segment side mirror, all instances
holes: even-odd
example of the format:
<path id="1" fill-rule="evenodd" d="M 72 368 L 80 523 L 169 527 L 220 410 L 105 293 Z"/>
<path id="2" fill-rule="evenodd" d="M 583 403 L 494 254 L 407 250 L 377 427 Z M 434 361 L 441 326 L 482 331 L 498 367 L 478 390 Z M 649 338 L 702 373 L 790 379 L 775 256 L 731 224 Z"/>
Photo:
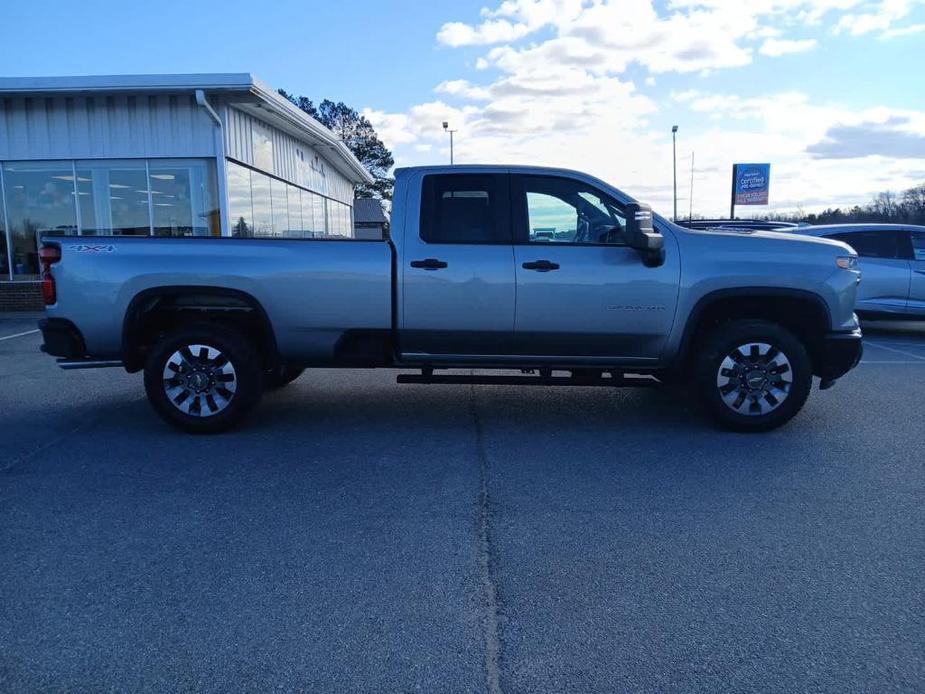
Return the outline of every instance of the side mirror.
<path id="1" fill-rule="evenodd" d="M 628 203 L 626 207 L 626 224 L 625 237 L 628 245 L 639 252 L 643 259 L 644 264 L 649 267 L 656 267 L 662 265 L 664 261 L 664 240 L 661 234 L 654 230 L 651 206 L 641 203 Z"/>

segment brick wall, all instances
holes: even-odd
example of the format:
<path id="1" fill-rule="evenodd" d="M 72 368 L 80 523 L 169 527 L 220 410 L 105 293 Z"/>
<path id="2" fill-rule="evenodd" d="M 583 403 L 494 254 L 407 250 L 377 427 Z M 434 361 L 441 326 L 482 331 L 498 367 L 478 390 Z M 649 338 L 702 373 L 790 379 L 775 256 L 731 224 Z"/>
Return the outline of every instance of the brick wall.
<path id="1" fill-rule="evenodd" d="M 44 303 L 40 282 L 23 281 L 15 282 L 0 282 L 0 311 L 35 311 L 44 309 Z"/>

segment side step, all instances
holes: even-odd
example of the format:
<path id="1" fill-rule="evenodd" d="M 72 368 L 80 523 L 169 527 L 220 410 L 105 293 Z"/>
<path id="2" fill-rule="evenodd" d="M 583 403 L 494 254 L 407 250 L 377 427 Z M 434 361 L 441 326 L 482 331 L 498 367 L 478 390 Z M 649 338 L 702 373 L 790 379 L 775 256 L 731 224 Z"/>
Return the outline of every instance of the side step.
<path id="1" fill-rule="evenodd" d="M 646 387 L 653 388 L 663 385 L 656 377 L 646 374 L 610 374 L 570 376 L 552 376 L 474 375 L 456 374 L 439 375 L 423 372 L 419 374 L 399 374 L 395 381 L 400 384 L 445 385 L 514 385 L 537 386 L 561 386 Z"/>
<path id="2" fill-rule="evenodd" d="M 123 367 L 124 363 L 120 360 L 104 360 L 82 359 L 74 359 L 62 358 L 56 360 L 57 365 L 64 370 Z"/>

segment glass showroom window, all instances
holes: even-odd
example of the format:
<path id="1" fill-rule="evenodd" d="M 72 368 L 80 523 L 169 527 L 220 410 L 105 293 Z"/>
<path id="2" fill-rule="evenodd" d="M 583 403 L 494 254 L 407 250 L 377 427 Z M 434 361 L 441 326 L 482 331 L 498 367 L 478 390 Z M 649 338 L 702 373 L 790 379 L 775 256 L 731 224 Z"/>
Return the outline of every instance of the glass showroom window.
<path id="1" fill-rule="evenodd" d="M 154 236 L 221 236 L 220 216 L 217 198 L 214 168 L 211 163 L 203 160 L 160 159 L 148 161 Z"/>
<path id="2" fill-rule="evenodd" d="M 251 184 L 251 171 L 228 160 L 227 165 L 227 190 L 229 209 L 229 219 L 232 227 L 231 234 L 235 237 L 250 237 L 254 235 L 254 229 Z"/>
<path id="3" fill-rule="evenodd" d="M 221 235 L 214 169 L 206 160 L 165 160 L 92 160 L 76 162 L 78 201 L 82 235 L 141 235 L 188 236 Z"/>
<path id="4" fill-rule="evenodd" d="M 251 170 L 251 181 L 253 216 L 253 236 L 264 237 L 272 236 L 273 228 L 270 181 L 269 177 Z"/>
<path id="5" fill-rule="evenodd" d="M 39 274 L 38 251 L 38 234 L 72 235 L 77 233 L 77 220 L 74 181 L 74 170 L 71 161 L 4 163 L 3 168 L 4 191 L 9 228 L 12 280 L 35 280 Z"/>
<path id="6" fill-rule="evenodd" d="M 287 190 L 289 229 L 287 236 L 302 238 L 306 236 L 302 219 L 300 200 L 300 189 L 288 184 Z"/>
<path id="7" fill-rule="evenodd" d="M 337 238 L 341 238 L 344 236 L 343 211 L 341 203 L 329 199 L 328 206 L 330 222 L 330 236 Z"/>
<path id="8" fill-rule="evenodd" d="M 5 212 L 2 191 L 0 191 L 0 281 L 11 279 L 11 266 L 8 248 L 7 230 L 5 224 Z"/>
<path id="9" fill-rule="evenodd" d="M 316 193 L 313 197 L 313 222 L 315 226 L 313 228 L 313 236 L 321 238 L 325 237 L 328 232 L 326 209 L 326 199 Z"/>
<path id="10" fill-rule="evenodd" d="M 310 191 L 300 190 L 300 200 L 302 223 L 305 238 L 311 238 L 315 236 L 314 231 L 315 227 L 313 217 L 313 205 L 312 201 L 313 195 Z"/>
<path id="11" fill-rule="evenodd" d="M 350 206 L 293 185 L 228 160 L 227 165 L 227 181 L 229 205 L 229 217 L 234 237 L 284 238 L 354 238 Z"/>
<path id="12" fill-rule="evenodd" d="M 81 225 L 81 234 L 86 235 L 137 235 L 146 236 L 150 234 L 151 224 L 146 166 L 144 160 L 92 160 L 76 162 Z"/>
<path id="13" fill-rule="evenodd" d="M 328 205 L 330 228 L 329 234 L 334 237 L 339 238 L 352 238 L 353 234 L 350 225 L 350 209 L 348 205 L 331 200 L 329 200 Z"/>
<path id="14" fill-rule="evenodd" d="M 288 236 L 289 223 L 288 216 L 288 208 L 286 188 L 286 184 L 279 180 L 275 179 L 271 179 L 270 183 L 271 189 L 272 211 L 273 225 L 272 236 L 277 237 L 284 237 Z"/>

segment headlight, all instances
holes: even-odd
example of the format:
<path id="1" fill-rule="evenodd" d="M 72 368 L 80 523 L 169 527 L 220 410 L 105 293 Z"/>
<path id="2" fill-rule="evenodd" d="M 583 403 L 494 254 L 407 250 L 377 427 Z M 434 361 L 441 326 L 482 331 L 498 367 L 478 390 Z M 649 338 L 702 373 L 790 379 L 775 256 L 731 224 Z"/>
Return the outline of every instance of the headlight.
<path id="1" fill-rule="evenodd" d="M 856 256 L 840 256 L 836 258 L 836 265 L 840 268 L 847 270 L 858 270 L 858 260 Z"/>

